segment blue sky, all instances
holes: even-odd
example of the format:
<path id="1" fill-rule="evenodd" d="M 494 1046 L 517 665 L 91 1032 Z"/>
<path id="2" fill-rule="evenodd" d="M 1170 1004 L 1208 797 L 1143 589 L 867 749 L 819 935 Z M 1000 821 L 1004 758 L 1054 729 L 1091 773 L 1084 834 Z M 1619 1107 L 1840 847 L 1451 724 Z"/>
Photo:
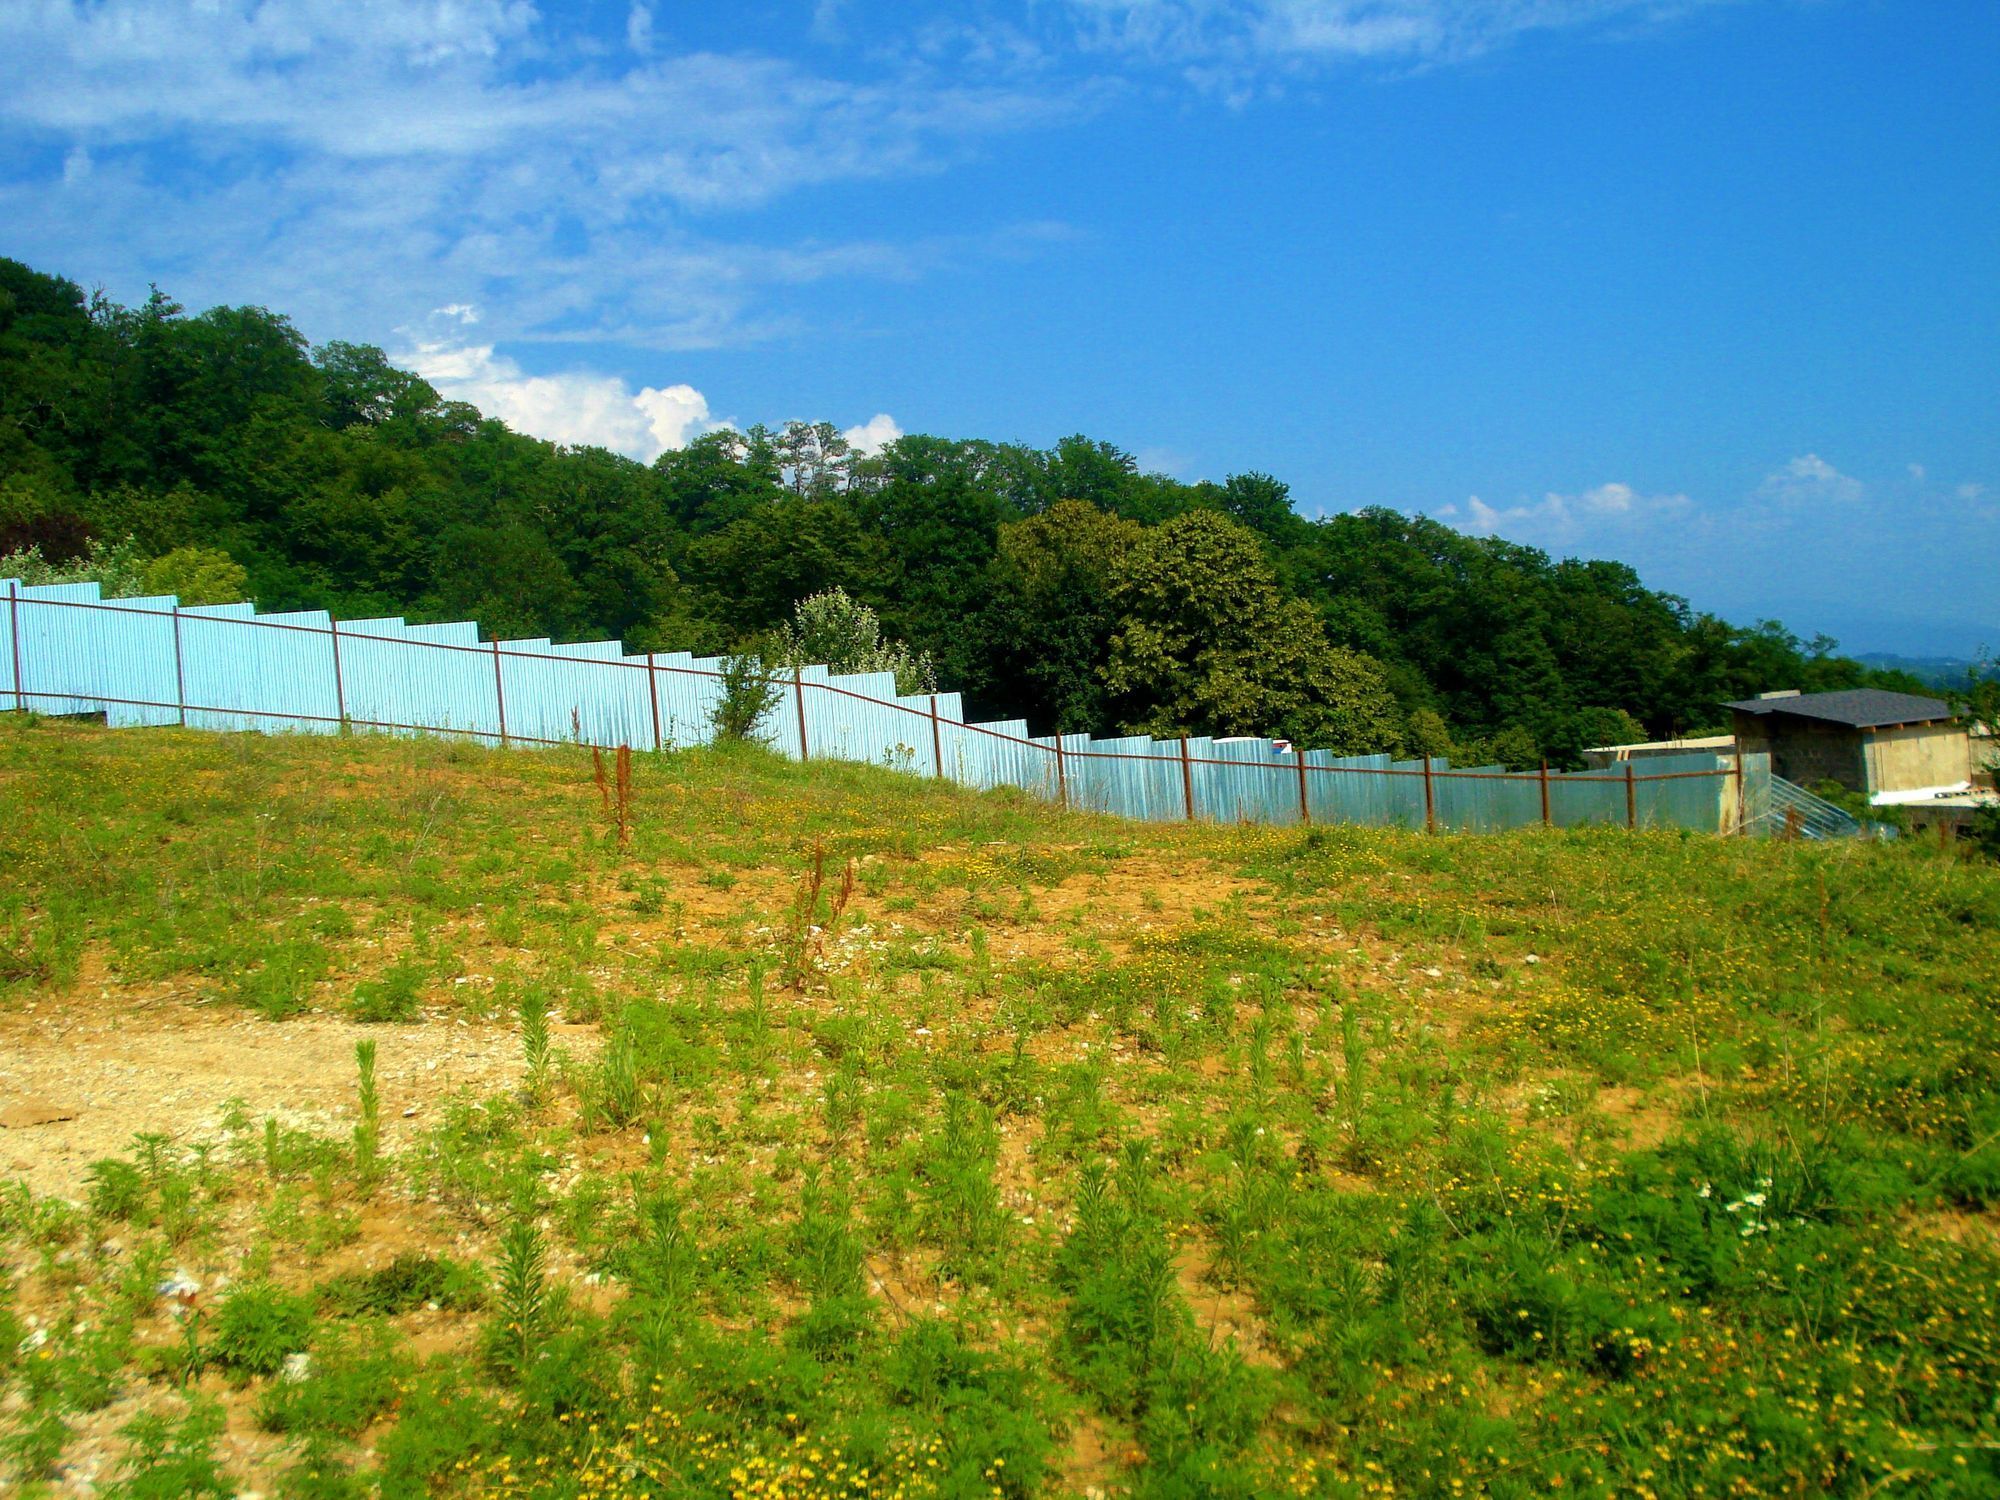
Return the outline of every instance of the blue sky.
<path id="1" fill-rule="evenodd" d="M 192 306 L 257 301 L 291 313 L 310 338 L 374 341 L 525 430 L 650 456 L 713 423 L 833 419 L 865 444 L 903 430 L 1045 443 L 1081 430 L 1185 479 L 1260 468 L 1286 480 L 1306 514 L 1382 503 L 1566 553 L 1620 557 L 1703 608 L 1835 634 L 1847 649 L 1967 654 L 2000 642 L 2000 11 L 1979 0 L 1057 0 L 936 7 L 857 0 L 733 5 L 329 0 L 0 0 L 0 251 L 136 300 L 153 280 Z"/>

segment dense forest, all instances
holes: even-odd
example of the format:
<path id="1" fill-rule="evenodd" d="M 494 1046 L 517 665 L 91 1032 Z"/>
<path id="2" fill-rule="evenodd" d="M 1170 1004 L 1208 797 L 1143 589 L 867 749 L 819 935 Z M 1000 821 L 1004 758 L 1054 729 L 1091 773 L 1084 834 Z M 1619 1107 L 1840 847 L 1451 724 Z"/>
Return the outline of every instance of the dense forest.
<path id="1" fill-rule="evenodd" d="M 1695 611 L 1616 562 L 1566 560 L 1380 507 L 1308 522 L 1293 509 L 1284 483 L 1258 472 L 1193 485 L 1146 472 L 1116 446 L 1076 435 L 1050 448 L 911 435 L 862 458 L 825 423 L 711 433 L 647 466 L 602 449 L 563 447 L 515 433 L 391 364 L 379 348 L 336 342 L 313 348 L 285 316 L 252 306 L 190 314 L 160 291 L 135 308 L 0 258 L 0 554 L 33 549 L 45 565 L 116 554 L 159 586 L 243 588 L 264 607 L 476 621 L 494 637 L 623 638 L 633 649 L 729 650 L 780 628 L 803 598 L 837 587 L 867 606 L 981 717 L 1025 717 L 1036 731 L 1272 733 L 1317 746 L 1568 764 L 1590 743 L 1702 731 L 1720 722 L 1719 702 L 1775 687 L 1920 686 L 1900 674 L 1869 669 L 1767 621 L 1747 629 Z"/>

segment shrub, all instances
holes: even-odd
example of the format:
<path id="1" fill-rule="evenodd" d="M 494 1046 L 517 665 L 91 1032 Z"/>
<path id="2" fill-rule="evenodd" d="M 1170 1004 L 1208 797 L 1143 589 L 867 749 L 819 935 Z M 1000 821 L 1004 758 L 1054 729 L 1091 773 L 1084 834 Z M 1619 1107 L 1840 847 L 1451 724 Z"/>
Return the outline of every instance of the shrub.
<path id="1" fill-rule="evenodd" d="M 892 673 L 899 695 L 936 691 L 936 668 L 929 653 L 915 652 L 905 643 L 884 637 L 877 612 L 837 587 L 799 601 L 792 620 L 779 628 L 774 664 L 793 670 L 817 663 L 836 673 Z"/>
<path id="2" fill-rule="evenodd" d="M 760 722 L 779 700 L 781 691 L 773 675 L 773 667 L 761 648 L 751 647 L 725 656 L 721 659 L 720 693 L 709 713 L 717 740 L 742 743 L 753 738 Z"/>
<path id="3" fill-rule="evenodd" d="M 115 1158 L 106 1158 L 93 1163 L 85 1174 L 88 1207 L 93 1215 L 106 1220 L 133 1220 L 146 1205 L 147 1185 L 144 1176 L 133 1163 Z"/>
<path id="4" fill-rule="evenodd" d="M 313 986 L 326 977 L 329 964 L 324 946 L 315 939 L 278 940 L 267 947 L 262 965 L 240 971 L 233 988 L 234 998 L 270 1020 L 282 1020 L 306 1009 Z"/>
<path id="5" fill-rule="evenodd" d="M 477 1270 L 453 1260 L 418 1252 L 404 1252 L 386 1265 L 367 1272 L 349 1272 L 331 1279 L 317 1288 L 317 1305 L 327 1316 L 400 1315 L 435 1301 L 442 1307 L 459 1309 L 477 1306 L 482 1294 L 482 1282 Z"/>
<path id="6" fill-rule="evenodd" d="M 511 1417 L 461 1362 L 436 1362 L 404 1385 L 397 1424 L 374 1443 L 381 1466 L 381 1495 L 399 1500 L 422 1500 L 436 1492 L 432 1479 L 452 1474 L 456 1464 L 501 1442 Z"/>
<path id="7" fill-rule="evenodd" d="M 2000 805 L 1988 804 L 1976 809 L 1967 832 L 1969 842 L 1988 859 L 2000 861 Z"/>
<path id="8" fill-rule="evenodd" d="M 408 1358 L 398 1351 L 395 1330 L 379 1325 L 332 1329 L 314 1343 L 309 1371 L 303 1378 L 273 1381 L 259 1397 L 255 1412 L 260 1425 L 270 1432 L 355 1435 L 395 1401 L 397 1380 L 408 1368 Z"/>
<path id="9" fill-rule="evenodd" d="M 314 1312 L 309 1297 L 288 1293 L 267 1281 L 244 1285 L 221 1304 L 216 1314 L 212 1356 L 215 1361 L 239 1373 L 269 1375 L 281 1369 L 288 1357 L 309 1347 Z"/>
<path id="10" fill-rule="evenodd" d="M 92 537 L 84 554 L 68 562 L 51 562 L 36 545 L 0 556 L 0 577 L 12 577 L 29 586 L 95 581 L 100 585 L 101 597 L 108 599 L 139 596 L 147 591 L 142 558 L 138 546 L 130 537 L 114 544 Z"/>
<path id="11" fill-rule="evenodd" d="M 177 1421 L 162 1411 L 151 1411 L 138 1416 L 122 1430 L 130 1445 L 117 1480 L 100 1492 L 108 1500 L 197 1500 L 201 1497 L 229 1500 L 236 1488 L 225 1477 L 212 1449 L 224 1426 L 223 1410 L 212 1401 L 195 1401 Z"/>
<path id="12" fill-rule="evenodd" d="M 419 1017 L 425 970 L 420 964 L 406 960 L 391 966 L 378 980 L 366 981 L 357 986 L 349 1010 L 354 1019 L 364 1023 L 409 1022 Z"/>

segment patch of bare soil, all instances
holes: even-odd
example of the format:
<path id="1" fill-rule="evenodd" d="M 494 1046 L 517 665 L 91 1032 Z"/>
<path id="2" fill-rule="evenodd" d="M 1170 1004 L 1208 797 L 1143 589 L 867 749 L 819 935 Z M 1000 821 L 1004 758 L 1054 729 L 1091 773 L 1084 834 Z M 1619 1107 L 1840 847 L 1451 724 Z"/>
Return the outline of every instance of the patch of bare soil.
<path id="1" fill-rule="evenodd" d="M 1670 1098 L 1659 1092 L 1649 1093 L 1628 1086 L 1613 1086 L 1599 1090 L 1595 1107 L 1621 1136 L 1628 1149 L 1643 1150 L 1658 1146 L 1674 1131 L 1680 1120 L 1680 1113 Z"/>
<path id="2" fill-rule="evenodd" d="M 1059 1493 L 1096 1500 L 1114 1491 L 1123 1468 L 1106 1433 L 1093 1418 L 1083 1416 L 1071 1431 L 1068 1449 L 1060 1461 L 1061 1476 Z"/>
<path id="3" fill-rule="evenodd" d="M 364 1037 L 376 1040 L 385 1145 L 392 1150 L 442 1097 L 463 1086 L 488 1093 L 516 1085 L 522 1072 L 521 1043 L 512 1028 L 445 1017 L 413 1024 L 364 1025 L 334 1016 L 306 1015 L 275 1024 L 233 1008 L 168 999 L 134 1000 L 129 993 L 93 994 L 86 988 L 59 1001 L 29 1002 L 0 1016 L 0 1176 L 23 1178 L 36 1193 L 79 1199 L 86 1167 L 99 1158 L 125 1154 L 135 1133 L 156 1132 L 183 1143 L 214 1136 L 231 1100 L 241 1100 L 253 1119 L 273 1114 L 285 1125 L 321 1133 L 349 1128 L 356 1115 L 355 1043 Z"/>
<path id="4" fill-rule="evenodd" d="M 1113 942 L 1128 943 L 1150 932 L 1177 931 L 1195 922 L 1204 911 L 1225 905 L 1233 898 L 1261 896 L 1262 886 L 1193 861 L 1184 864 L 1157 859 L 1127 858 L 1107 870 L 1079 873 L 1034 893 L 1043 922 L 1009 938 L 1027 944 L 1056 938 L 1048 929 L 1062 926 L 1074 915 L 1081 914 L 1083 926 Z"/>
<path id="5" fill-rule="evenodd" d="M 1911 1225 L 1921 1233 L 1970 1247 L 2000 1251 L 2000 1214 L 1989 1212 L 1969 1212 L 1953 1209 L 1943 1209 L 1917 1213 L 1910 1216 Z"/>
<path id="6" fill-rule="evenodd" d="M 136 1384 L 110 1404 L 72 1418 L 73 1434 L 53 1485 L 54 1495 L 90 1497 L 117 1476 L 128 1447 L 119 1430 L 143 1413 L 155 1410 L 176 1418 L 185 1408 L 185 1397 L 152 1383 Z M 202 1376 L 187 1394 L 203 1396 L 221 1406 L 226 1424 L 214 1452 L 231 1477 L 241 1477 L 247 1486 L 238 1495 L 263 1495 L 287 1458 L 287 1438 L 263 1431 L 255 1422 L 254 1402 L 215 1372 Z"/>
<path id="7" fill-rule="evenodd" d="M 1621 1085 L 1598 1087 L 1583 1079 L 1588 1095 L 1579 1099 L 1562 1100 L 1562 1090 L 1577 1083 L 1578 1076 L 1563 1070 L 1535 1071 L 1496 1093 L 1490 1103 L 1517 1125 L 1526 1126 L 1540 1119 L 1550 1129 L 1568 1137 L 1581 1129 L 1629 1150 L 1654 1149 L 1671 1135 L 1683 1119 L 1680 1095 L 1693 1089 L 1682 1080 L 1663 1079 L 1647 1090 Z"/>
<path id="8" fill-rule="evenodd" d="M 790 909 L 796 893 L 798 873 L 769 866 L 733 871 L 734 880 L 725 886 L 712 885 L 680 867 L 627 870 L 619 881 L 599 881 L 591 891 L 591 905 L 598 914 L 605 937 L 621 934 L 640 942 L 665 942 L 684 938 L 692 928 L 729 928 L 754 913 L 774 922 Z M 637 874 L 653 882 L 662 913 L 649 919 L 635 910 L 636 892 L 627 884 Z"/>
<path id="9" fill-rule="evenodd" d="M 1273 1346 L 1253 1299 L 1242 1290 L 1223 1286 L 1213 1275 L 1213 1254 L 1203 1242 L 1195 1239 L 1186 1244 L 1175 1258 L 1176 1277 L 1194 1315 L 1196 1326 L 1213 1347 L 1231 1343 L 1245 1363 L 1271 1368 L 1282 1368 L 1283 1361 Z"/>

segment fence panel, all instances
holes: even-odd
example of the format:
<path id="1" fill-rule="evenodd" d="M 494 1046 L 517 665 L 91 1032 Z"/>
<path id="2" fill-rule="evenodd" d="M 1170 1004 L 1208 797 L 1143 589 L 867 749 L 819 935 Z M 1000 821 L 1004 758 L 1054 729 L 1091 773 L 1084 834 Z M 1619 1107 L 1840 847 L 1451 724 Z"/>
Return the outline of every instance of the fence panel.
<path id="1" fill-rule="evenodd" d="M 1193 775 L 1198 813 L 1204 820 L 1225 823 L 1295 824 L 1301 819 L 1295 754 L 1280 751 L 1270 739 L 1235 736 L 1208 742 Z"/>
<path id="2" fill-rule="evenodd" d="M 801 674 L 809 753 L 814 757 L 869 762 L 908 772 L 927 766 L 931 757 L 929 707 L 905 706 L 899 698 L 893 673 L 832 674 L 820 667 L 808 667 Z"/>
<path id="3" fill-rule="evenodd" d="M 1727 775 L 1715 775 L 1719 757 L 1694 752 L 1654 758 L 1635 763 L 1635 793 L 1639 827 L 1725 827 L 1725 796 L 1733 777 L 1733 766 Z"/>
<path id="4" fill-rule="evenodd" d="M 108 698 L 139 699 L 136 682 L 174 711 L 163 722 L 176 722 L 179 716 L 173 689 L 170 614 L 158 620 L 161 610 L 172 611 L 174 599 L 121 602 L 116 607 L 102 604 L 98 584 L 86 583 L 25 587 L 10 579 L 7 585 L 9 706 L 51 714 L 109 713 Z M 152 672 L 137 673 L 122 669 L 125 662 L 152 664 Z"/>
<path id="5" fill-rule="evenodd" d="M 103 712 L 120 727 L 171 724 L 181 721 L 173 596 L 120 599 L 113 605 L 102 602 L 95 583 L 22 591 L 23 629 L 22 678 L 27 688 L 26 707 L 45 713 Z M 74 692 L 74 697 L 36 696 L 34 688 L 53 684 Z"/>
<path id="6" fill-rule="evenodd" d="M 1625 824 L 1625 779 L 1622 773 L 1589 770 L 1551 773 L 1551 820 L 1557 827 L 1576 827 L 1594 823 Z"/>
<path id="7" fill-rule="evenodd" d="M 721 658 L 697 657 L 685 652 L 658 652 L 651 657 L 652 687 L 658 699 L 662 746 L 670 748 L 705 743 L 712 733 L 712 715 L 723 694 Z M 759 720 L 752 737 L 775 746 L 782 738 L 783 716 L 790 706 L 787 696 L 774 701 Z"/>
<path id="8" fill-rule="evenodd" d="M 500 671 L 510 736 L 530 741 L 651 746 L 652 720 L 645 668 L 627 663 L 622 645 L 617 641 L 555 645 L 545 640 L 500 643 Z"/>
<path id="9" fill-rule="evenodd" d="M 1469 831 L 1489 831 L 1533 825 L 1542 822 L 1540 773 L 1508 773 L 1505 767 L 1496 764 L 1464 768 L 1434 767 L 1433 786 L 1437 827 Z"/>
<path id="10" fill-rule="evenodd" d="M 376 732 L 403 734 L 430 732 L 460 733 L 498 741 L 501 735 L 491 648 L 458 640 L 425 640 L 397 617 L 340 622 L 327 639 L 328 662 L 340 708 L 351 725 Z M 334 673 L 334 650 L 338 650 L 338 671 Z"/>
<path id="11" fill-rule="evenodd" d="M 257 616 L 248 604 L 186 607 L 179 610 L 179 666 L 188 726 L 213 731 L 287 730 L 330 733 L 340 730 L 340 715 L 332 669 L 331 620 L 324 614 Z"/>

